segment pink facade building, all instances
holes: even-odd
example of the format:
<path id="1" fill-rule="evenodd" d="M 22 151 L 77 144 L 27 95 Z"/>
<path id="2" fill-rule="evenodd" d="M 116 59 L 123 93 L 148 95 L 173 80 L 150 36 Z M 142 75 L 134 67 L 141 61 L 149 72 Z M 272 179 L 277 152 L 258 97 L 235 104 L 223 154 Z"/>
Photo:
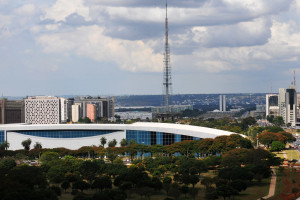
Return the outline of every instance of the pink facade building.
<path id="1" fill-rule="evenodd" d="M 95 122 L 96 116 L 96 105 L 92 104 L 87 104 L 87 117 L 92 121 L 90 122 Z"/>

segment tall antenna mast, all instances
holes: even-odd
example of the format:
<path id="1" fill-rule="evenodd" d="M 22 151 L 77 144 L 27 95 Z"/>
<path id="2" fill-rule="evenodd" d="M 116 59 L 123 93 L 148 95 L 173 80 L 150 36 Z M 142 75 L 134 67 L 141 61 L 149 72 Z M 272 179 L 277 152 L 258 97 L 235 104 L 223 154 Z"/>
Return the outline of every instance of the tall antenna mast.
<path id="1" fill-rule="evenodd" d="M 166 10 L 165 27 L 165 44 L 164 61 L 164 69 L 163 82 L 165 97 L 165 106 L 166 112 L 168 112 L 170 111 L 169 106 L 169 93 L 171 85 L 172 85 L 171 80 L 171 74 L 170 57 L 170 52 L 168 40 L 168 23 L 167 6 L 167 0 L 166 2 Z"/>
<path id="2" fill-rule="evenodd" d="M 294 82 L 293 82 L 295 89 L 296 87 L 296 74 L 294 69 Z"/>

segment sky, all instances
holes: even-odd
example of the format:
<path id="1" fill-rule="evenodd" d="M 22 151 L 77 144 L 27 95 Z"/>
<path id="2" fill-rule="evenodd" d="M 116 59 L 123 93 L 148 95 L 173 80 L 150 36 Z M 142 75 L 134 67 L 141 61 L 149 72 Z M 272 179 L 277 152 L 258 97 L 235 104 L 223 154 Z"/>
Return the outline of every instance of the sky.
<path id="1" fill-rule="evenodd" d="M 0 0 L 0 92 L 5 96 L 46 95 L 102 95 L 159 94 L 163 93 L 163 66 L 165 14 L 165 0 L 25 0 Z M 300 0 L 168 0 L 169 39 L 171 54 L 172 78 L 172 94 L 237 93 L 275 92 L 280 88 L 287 88 L 293 79 L 293 70 L 296 70 L 297 85 L 300 86 Z"/>

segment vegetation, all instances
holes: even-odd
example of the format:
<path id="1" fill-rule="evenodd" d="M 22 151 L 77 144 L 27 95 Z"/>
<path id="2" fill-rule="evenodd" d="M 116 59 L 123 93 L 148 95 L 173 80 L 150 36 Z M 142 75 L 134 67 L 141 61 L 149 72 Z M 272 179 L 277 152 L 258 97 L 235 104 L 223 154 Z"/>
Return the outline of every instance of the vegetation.
<path id="1" fill-rule="evenodd" d="M 73 199 L 129 199 L 133 196 L 148 199 L 152 196 L 158 194 L 165 198 L 174 199 L 185 198 L 198 199 L 199 195 L 205 199 L 229 198 L 237 196 L 251 186 L 259 183 L 270 176 L 270 166 L 279 165 L 282 161 L 269 151 L 261 149 L 254 149 L 250 141 L 237 134 L 233 134 L 229 136 L 220 136 L 213 139 L 207 139 L 178 142 L 168 146 L 156 145 L 151 146 L 138 144 L 133 140 L 129 141 L 123 140 L 121 147 L 116 147 L 115 140 L 109 141 L 107 149 L 103 147 L 106 140 L 100 139 L 101 147 L 82 147 L 77 150 L 69 150 L 64 148 L 46 149 L 36 148 L 29 150 L 19 150 L 15 151 L 1 150 L 0 157 L 11 157 L 0 160 L 0 175 L 1 181 L 0 185 L 1 197 L 5 199 L 58 199 L 59 195 L 71 194 Z M 20 161 L 22 157 L 32 159 L 40 157 L 41 166 L 16 165 L 16 160 Z M 123 164 L 122 158 L 128 156 L 132 161 L 132 165 L 128 167 Z M 16 189 L 16 185 L 18 189 L 12 194 L 12 188 Z"/>

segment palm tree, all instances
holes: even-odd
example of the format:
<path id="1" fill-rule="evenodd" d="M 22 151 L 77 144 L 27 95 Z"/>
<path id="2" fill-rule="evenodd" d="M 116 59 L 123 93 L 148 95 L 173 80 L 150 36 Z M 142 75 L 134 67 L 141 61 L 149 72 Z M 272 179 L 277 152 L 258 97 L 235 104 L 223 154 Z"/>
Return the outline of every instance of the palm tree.
<path id="1" fill-rule="evenodd" d="M 0 145 L 0 149 L 3 150 L 7 150 L 10 146 L 10 144 L 6 141 L 5 141 L 1 144 Z"/>
<path id="2" fill-rule="evenodd" d="M 26 139 L 28 140 L 21 141 L 23 142 L 21 143 L 25 150 L 29 151 L 30 149 L 31 142 L 32 142 L 30 138 Z"/>
<path id="3" fill-rule="evenodd" d="M 102 146 L 103 147 L 104 147 L 107 141 L 108 140 L 104 137 L 103 136 L 100 140 L 100 142 Z"/>

